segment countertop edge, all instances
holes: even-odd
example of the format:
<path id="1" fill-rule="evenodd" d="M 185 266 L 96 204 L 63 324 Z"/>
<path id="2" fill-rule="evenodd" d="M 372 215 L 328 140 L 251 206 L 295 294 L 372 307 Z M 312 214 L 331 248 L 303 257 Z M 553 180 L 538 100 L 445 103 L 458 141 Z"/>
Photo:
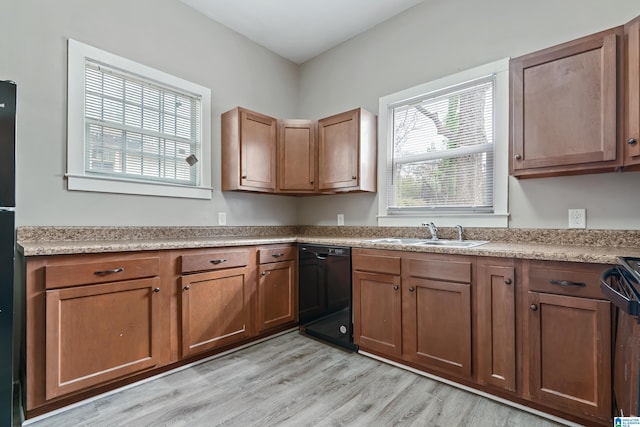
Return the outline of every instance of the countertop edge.
<path id="1" fill-rule="evenodd" d="M 300 243 L 345 246 L 354 248 L 377 249 L 411 252 L 506 258 L 610 264 L 616 264 L 619 256 L 640 257 L 640 249 L 623 247 L 600 247 L 550 244 L 493 242 L 472 248 L 458 248 L 430 247 L 411 245 L 394 245 L 369 242 L 367 238 L 357 238 L 318 236 L 251 236 L 227 237 L 176 239 L 164 239 L 116 241 L 103 240 L 87 241 L 23 241 L 17 241 L 17 251 L 25 257 L 103 253 L 186 249 L 265 245 L 274 244 Z"/>

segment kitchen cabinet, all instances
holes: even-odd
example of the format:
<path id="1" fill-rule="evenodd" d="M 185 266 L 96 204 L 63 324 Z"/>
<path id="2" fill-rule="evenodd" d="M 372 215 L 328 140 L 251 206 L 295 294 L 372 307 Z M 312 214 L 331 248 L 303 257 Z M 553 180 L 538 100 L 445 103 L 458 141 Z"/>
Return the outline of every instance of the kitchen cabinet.
<path id="1" fill-rule="evenodd" d="M 318 120 L 318 191 L 323 192 L 363 191 L 376 192 L 376 116 L 362 108 L 352 110 Z"/>
<path id="2" fill-rule="evenodd" d="M 613 171 L 622 166 L 622 154 L 619 141 L 622 130 L 623 27 L 618 27 L 513 59 L 510 63 L 511 85 L 510 174 L 519 178 Z"/>
<path id="3" fill-rule="evenodd" d="M 352 253 L 352 265 L 353 275 L 352 279 L 353 295 L 354 330 L 354 342 L 364 350 L 370 350 L 386 356 L 398 357 L 402 356 L 402 308 L 401 299 L 400 256 L 398 252 L 370 250 L 353 248 Z"/>
<path id="4" fill-rule="evenodd" d="M 516 271 L 513 259 L 489 258 L 478 258 L 477 311 L 477 344 L 478 378 L 479 383 L 495 387 L 512 392 L 517 392 L 516 374 L 517 370 L 516 325 Z"/>
<path id="5" fill-rule="evenodd" d="M 624 29 L 626 45 L 625 54 L 625 131 L 622 141 L 624 148 L 624 165 L 625 169 L 634 170 L 640 170 L 640 16 L 625 25 Z"/>
<path id="6" fill-rule="evenodd" d="M 160 258 L 157 253 L 82 255 L 52 257 L 36 257 L 27 263 L 26 352 L 26 409 L 31 410 L 45 403 L 162 366 L 167 363 L 162 347 L 168 342 L 168 323 L 163 320 L 161 314 L 168 307 L 168 291 L 160 279 Z"/>
<path id="7" fill-rule="evenodd" d="M 260 192 L 276 192 L 276 147 L 277 119 L 242 108 L 237 107 L 223 114 L 221 118 L 222 132 L 222 145 L 221 149 L 222 163 L 222 191 L 242 190 Z"/>
<path id="8" fill-rule="evenodd" d="M 251 302 L 256 284 L 250 278 L 250 251 L 246 249 L 220 249 L 197 251 L 182 255 L 181 300 L 181 339 L 182 357 L 186 357 L 244 340 L 254 335 L 252 308 Z"/>
<path id="9" fill-rule="evenodd" d="M 297 315 L 297 289 L 296 250 L 295 246 L 283 246 L 261 247 L 258 251 L 259 266 L 258 271 L 258 309 L 257 313 L 258 323 L 258 332 L 263 332 L 276 327 L 295 322 Z"/>
<path id="10" fill-rule="evenodd" d="M 278 151 L 278 193 L 314 193 L 316 189 L 316 164 L 317 160 L 316 151 L 316 122 L 309 120 L 278 120 L 278 137 L 277 141 Z"/>
<path id="11" fill-rule="evenodd" d="M 471 308 L 471 288 L 473 269 L 473 259 L 460 256 L 427 254 L 406 254 L 402 260 L 402 313 L 403 353 L 408 360 L 426 368 L 441 371 L 461 377 L 470 378 L 472 373 Z"/>
<path id="12" fill-rule="evenodd" d="M 525 260 L 523 264 L 523 280 L 527 295 L 522 312 L 524 324 L 524 355 L 527 367 L 530 397 L 535 402 L 579 416 L 589 415 L 609 422 L 611 415 L 611 311 L 610 302 L 602 299 L 599 289 L 599 275 L 607 266 L 572 263 L 529 261 Z"/>

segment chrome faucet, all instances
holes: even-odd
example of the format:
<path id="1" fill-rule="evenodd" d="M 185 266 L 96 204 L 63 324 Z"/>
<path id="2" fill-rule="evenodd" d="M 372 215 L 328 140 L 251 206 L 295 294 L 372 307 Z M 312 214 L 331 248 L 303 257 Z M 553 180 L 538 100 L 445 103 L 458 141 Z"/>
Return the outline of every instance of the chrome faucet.
<path id="1" fill-rule="evenodd" d="M 433 222 L 429 222 L 431 223 L 426 224 L 430 231 L 432 240 L 438 240 L 438 230 L 436 226 Z"/>
<path id="2" fill-rule="evenodd" d="M 455 228 L 457 229 L 458 237 L 458 241 L 463 241 L 463 226 L 459 225 L 456 225 Z"/>

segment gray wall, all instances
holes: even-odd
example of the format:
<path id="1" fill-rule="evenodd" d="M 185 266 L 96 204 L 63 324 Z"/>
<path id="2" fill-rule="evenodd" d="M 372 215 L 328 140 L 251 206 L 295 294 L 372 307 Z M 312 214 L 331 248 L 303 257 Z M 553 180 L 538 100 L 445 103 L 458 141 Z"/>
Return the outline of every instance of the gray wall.
<path id="1" fill-rule="evenodd" d="M 357 37 L 301 65 L 298 109 L 301 117 L 317 118 L 360 106 L 377 113 L 379 97 L 498 59 L 517 56 L 625 23 L 640 14 L 640 5 L 637 0 L 549 0 L 527 1 L 497 0 L 427 0 L 421 4 Z M 522 180 L 510 179 L 509 209 L 511 214 L 510 227 L 567 228 L 567 208 L 587 208 L 587 228 L 640 229 L 640 176 L 636 173 L 611 174 Z M 341 195 L 300 200 L 299 222 L 319 225 L 336 224 L 336 213 L 345 213 L 346 225 L 376 225 L 377 199 L 375 195 Z"/>
<path id="2" fill-rule="evenodd" d="M 232 225 L 291 225 L 297 222 L 296 200 L 292 198 L 249 194 L 224 194 L 220 192 L 220 113 L 239 105 L 278 117 L 293 117 L 297 94 L 298 66 L 274 54 L 207 18 L 176 0 L 111 0 L 107 2 L 88 0 L 61 0 L 57 1 L 21 0 L 4 2 L 0 20 L 3 35 L 0 39 L 0 79 L 12 79 L 18 83 L 17 221 L 19 225 L 216 225 L 218 211 L 227 211 L 227 222 Z M 212 201 L 66 191 L 66 184 L 63 178 L 66 168 L 66 66 L 68 37 L 211 88 L 212 93 L 213 183 L 215 189 Z"/>

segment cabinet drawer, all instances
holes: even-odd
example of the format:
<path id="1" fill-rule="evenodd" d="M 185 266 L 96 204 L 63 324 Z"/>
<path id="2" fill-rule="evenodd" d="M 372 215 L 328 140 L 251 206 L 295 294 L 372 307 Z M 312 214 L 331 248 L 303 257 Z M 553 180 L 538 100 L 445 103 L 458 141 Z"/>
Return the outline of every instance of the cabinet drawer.
<path id="1" fill-rule="evenodd" d="M 159 257 L 150 257 L 148 258 L 117 260 L 84 263 L 78 262 L 70 264 L 60 265 L 49 265 L 45 267 L 45 275 L 46 289 L 50 289 L 100 283 L 134 279 L 157 276 L 159 273 Z"/>
<path id="2" fill-rule="evenodd" d="M 258 250 L 259 263 L 262 264 L 282 261 L 295 260 L 296 258 L 296 248 L 293 246 L 281 246 L 279 247 L 270 247 L 262 248 Z"/>
<path id="3" fill-rule="evenodd" d="M 249 250 L 243 249 L 241 250 L 221 250 L 189 255 L 183 255 L 181 261 L 181 270 L 182 274 L 202 271 L 224 269 L 228 268 L 245 266 L 249 264 Z"/>
<path id="4" fill-rule="evenodd" d="M 542 262 L 530 261 L 523 264 L 523 274 L 525 279 L 525 283 L 528 283 L 528 290 L 548 293 L 605 299 L 599 288 L 599 280 L 601 272 L 608 267 L 606 265 L 556 262 Z"/>
<path id="5" fill-rule="evenodd" d="M 361 271 L 379 273 L 394 275 L 400 275 L 401 267 L 400 256 L 393 256 L 373 251 L 352 251 L 352 269 L 355 271 Z"/>
<path id="6" fill-rule="evenodd" d="M 464 283 L 470 283 L 472 279 L 472 263 L 469 261 L 453 261 L 434 259 L 405 258 L 405 270 L 408 276 Z"/>

